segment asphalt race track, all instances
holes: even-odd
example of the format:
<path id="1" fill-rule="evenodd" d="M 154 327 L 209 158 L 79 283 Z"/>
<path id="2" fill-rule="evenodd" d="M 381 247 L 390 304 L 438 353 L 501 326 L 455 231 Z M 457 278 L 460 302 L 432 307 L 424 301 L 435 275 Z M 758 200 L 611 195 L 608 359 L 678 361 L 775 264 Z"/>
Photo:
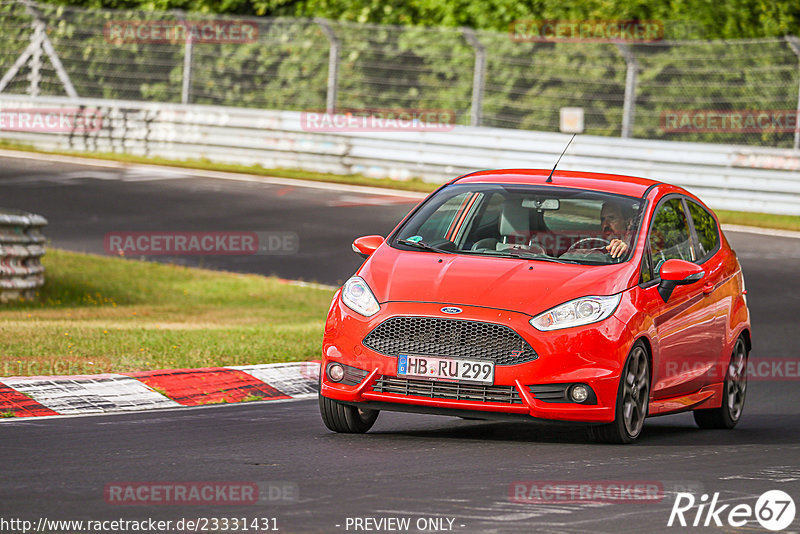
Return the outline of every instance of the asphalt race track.
<path id="1" fill-rule="evenodd" d="M 795 361 L 793 378 L 751 381 L 743 419 L 734 431 L 700 431 L 689 413 L 649 419 L 641 440 L 633 446 L 598 445 L 588 440 L 582 428 L 471 421 L 433 416 L 382 413 L 370 434 L 358 436 L 332 434 L 324 428 L 314 401 L 232 405 L 118 415 L 3 421 L 0 430 L 0 518 L 92 519 L 275 518 L 280 532 L 356 532 L 347 518 L 386 517 L 445 519 L 442 525 L 454 532 L 624 533 L 693 531 L 764 532 L 754 519 L 744 527 L 702 528 L 666 527 L 677 491 L 685 488 L 695 495 L 719 493 L 718 503 L 731 505 L 719 516 L 724 522 L 731 506 L 742 503 L 754 506 L 758 495 L 768 490 L 783 489 L 800 505 L 800 391 L 797 374 L 800 298 L 800 239 L 737 233 L 727 233 L 744 267 L 753 322 L 753 361 L 783 358 Z M 141 167 L 121 169 L 3 157 L 0 161 L 0 204 L 44 214 L 51 224 L 45 230 L 55 247 L 103 254 L 103 236 L 110 231 L 177 230 L 293 231 L 300 238 L 298 255 L 177 257 L 160 260 L 337 284 L 350 276 L 361 260 L 349 250 L 352 238 L 369 233 L 386 234 L 416 202 L 413 198 L 191 176 L 192 170 L 149 171 Z M 288 497 L 254 505 L 184 506 L 122 506 L 106 503 L 103 489 L 109 484 L 134 481 L 238 481 L 293 488 Z M 662 500 L 629 502 L 515 503 L 509 495 L 515 481 L 644 481 L 660 485 L 667 492 Z M 800 531 L 798 517 L 786 532 Z M 685 515 L 693 522 L 697 507 Z"/>
<path id="2" fill-rule="evenodd" d="M 235 271 L 250 272 L 335 284 L 343 282 L 358 268 L 361 259 L 350 250 L 352 239 L 369 232 L 387 234 L 419 200 L 399 192 L 394 196 L 367 194 L 292 186 L 193 177 L 189 170 L 139 167 L 119 169 L 4 158 L 0 167 L 0 207 L 17 207 L 45 215 L 50 223 L 45 232 L 55 247 L 104 255 L 104 236 L 110 232 L 153 231 L 208 231 L 287 232 L 297 234 L 300 253 L 289 255 L 211 256 L 155 256 L 150 259 Z"/>

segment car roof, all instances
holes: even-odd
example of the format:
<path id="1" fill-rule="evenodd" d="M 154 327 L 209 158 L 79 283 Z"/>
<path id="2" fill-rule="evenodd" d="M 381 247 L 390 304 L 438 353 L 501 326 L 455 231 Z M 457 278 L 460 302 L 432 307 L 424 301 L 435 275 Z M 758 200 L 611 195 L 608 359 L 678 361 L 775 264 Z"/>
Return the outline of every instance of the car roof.
<path id="1" fill-rule="evenodd" d="M 557 187 L 568 187 L 580 189 L 613 193 L 641 198 L 650 188 L 662 183 L 651 179 L 619 175 L 577 171 L 557 170 L 554 174 L 550 183 L 545 182 L 551 169 L 502 169 L 480 171 L 464 175 L 455 179 L 450 183 L 483 183 L 541 185 Z"/>

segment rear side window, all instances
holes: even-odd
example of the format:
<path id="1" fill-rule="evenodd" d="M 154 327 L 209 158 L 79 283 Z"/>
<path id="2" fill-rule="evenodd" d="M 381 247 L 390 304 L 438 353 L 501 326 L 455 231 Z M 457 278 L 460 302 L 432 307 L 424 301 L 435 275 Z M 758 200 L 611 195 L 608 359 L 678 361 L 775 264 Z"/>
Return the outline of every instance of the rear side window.
<path id="1" fill-rule="evenodd" d="M 668 259 L 680 259 L 693 262 L 694 257 L 687 218 L 683 208 L 683 204 L 680 198 L 675 197 L 667 200 L 658 207 L 652 222 L 649 238 L 654 273 L 659 273 L 661 265 Z"/>
<path id="2" fill-rule="evenodd" d="M 700 205 L 688 199 L 687 203 L 697 237 L 698 253 L 698 261 L 704 260 L 715 251 L 720 241 L 718 228 L 714 217 Z"/>

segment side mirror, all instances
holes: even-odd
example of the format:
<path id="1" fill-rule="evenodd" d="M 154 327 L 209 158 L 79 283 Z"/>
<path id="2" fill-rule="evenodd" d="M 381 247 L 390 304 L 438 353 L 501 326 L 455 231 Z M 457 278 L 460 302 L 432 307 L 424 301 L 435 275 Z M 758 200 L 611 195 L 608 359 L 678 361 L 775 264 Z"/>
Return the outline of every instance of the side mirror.
<path id="1" fill-rule="evenodd" d="M 676 259 L 671 259 L 664 262 L 661 267 L 659 272 L 661 281 L 658 287 L 658 291 L 664 302 L 667 302 L 676 286 L 681 285 L 687 285 L 699 281 L 705 275 L 705 271 L 698 265 L 687 261 Z"/>
<path id="2" fill-rule="evenodd" d="M 353 251 L 366 259 L 384 242 L 384 238 L 379 235 L 369 235 L 355 239 L 352 245 Z"/>

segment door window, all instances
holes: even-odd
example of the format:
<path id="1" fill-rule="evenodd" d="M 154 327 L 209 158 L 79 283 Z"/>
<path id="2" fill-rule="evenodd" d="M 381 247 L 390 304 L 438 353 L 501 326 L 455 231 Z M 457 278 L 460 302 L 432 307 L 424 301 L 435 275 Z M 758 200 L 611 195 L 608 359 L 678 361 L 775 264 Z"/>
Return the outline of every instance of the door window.
<path id="1" fill-rule="evenodd" d="M 650 250 L 653 267 L 653 273 L 657 276 L 663 263 L 669 259 L 680 259 L 688 261 L 695 261 L 687 218 L 683 208 L 683 201 L 676 196 L 665 201 L 657 208 L 652 221 L 649 237 Z"/>
<path id="2" fill-rule="evenodd" d="M 714 217 L 700 205 L 692 201 L 687 199 L 687 203 L 697 238 L 697 243 L 698 261 L 703 261 L 714 252 L 719 244 L 719 231 Z"/>

